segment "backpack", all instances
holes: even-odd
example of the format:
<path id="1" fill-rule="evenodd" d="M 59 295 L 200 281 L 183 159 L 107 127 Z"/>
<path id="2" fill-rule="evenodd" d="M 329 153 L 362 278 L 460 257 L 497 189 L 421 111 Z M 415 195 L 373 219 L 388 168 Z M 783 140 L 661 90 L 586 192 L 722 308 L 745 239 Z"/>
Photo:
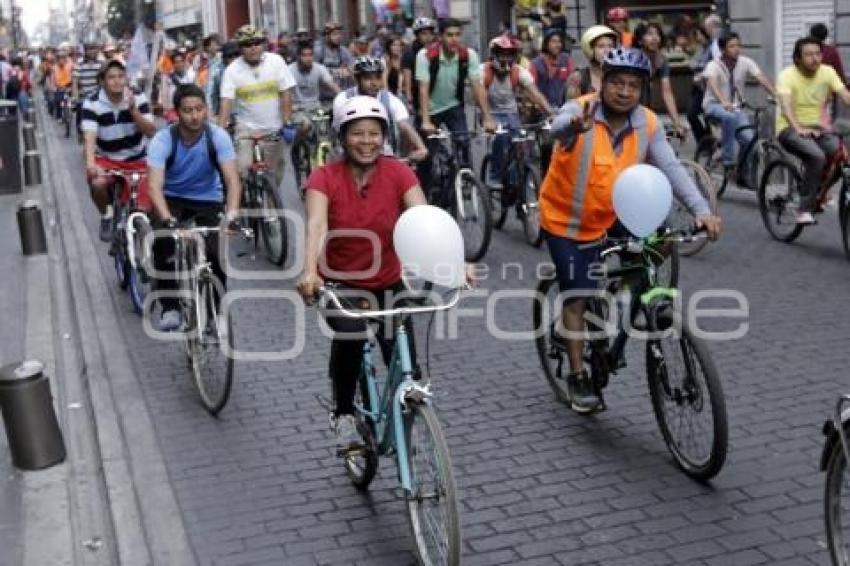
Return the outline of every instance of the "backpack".
<path id="1" fill-rule="evenodd" d="M 377 97 L 386 111 L 389 123 L 388 126 L 388 141 L 393 150 L 396 150 L 396 130 L 390 103 L 390 94 L 388 90 L 382 88 L 379 92 Z M 347 99 L 358 95 L 358 87 L 352 87 L 344 91 Z"/>
<path id="2" fill-rule="evenodd" d="M 467 47 L 460 45 L 457 54 L 459 61 L 459 70 L 456 97 L 459 102 L 464 103 L 464 94 L 465 82 L 468 75 L 469 59 L 469 51 Z M 429 62 L 429 93 L 432 93 L 436 85 L 436 80 L 439 70 L 439 65 L 441 46 L 440 42 L 436 42 L 427 48 L 426 55 Z"/>
<path id="3" fill-rule="evenodd" d="M 483 76 L 483 82 L 485 89 L 489 89 L 495 79 L 495 74 L 491 62 L 484 63 Z M 510 80 L 513 91 L 514 89 L 515 91 L 520 81 L 520 67 L 516 64 L 512 64 L 510 72 Z"/>
<path id="4" fill-rule="evenodd" d="M 224 181 L 224 177 L 218 160 L 217 153 L 212 137 L 212 129 L 208 123 L 204 123 L 204 131 L 209 159 L 215 169 L 218 173 L 224 191 L 226 189 L 226 185 Z M 179 142 L 179 133 L 178 128 L 179 124 L 175 124 L 169 126 L 169 132 L 171 140 L 171 151 L 165 162 L 165 173 L 173 167 Z"/>

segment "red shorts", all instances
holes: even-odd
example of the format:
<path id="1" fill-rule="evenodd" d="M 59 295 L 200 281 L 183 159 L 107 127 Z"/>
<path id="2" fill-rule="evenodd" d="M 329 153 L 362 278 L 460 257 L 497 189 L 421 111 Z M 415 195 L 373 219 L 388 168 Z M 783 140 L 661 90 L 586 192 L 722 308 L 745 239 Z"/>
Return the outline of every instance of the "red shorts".
<path id="1" fill-rule="evenodd" d="M 95 160 L 96 165 L 102 169 L 106 170 L 111 169 L 116 169 L 128 172 L 137 172 L 141 173 L 141 177 L 137 192 L 137 208 L 148 213 L 152 212 L 152 203 L 149 195 L 147 179 L 147 162 L 143 159 L 125 162 L 116 161 L 103 157 L 98 156 Z M 117 178 L 121 185 L 121 190 L 118 196 L 120 204 L 126 204 L 129 200 L 129 185 Z M 93 176 L 87 173 L 87 179 L 90 184 Z"/>

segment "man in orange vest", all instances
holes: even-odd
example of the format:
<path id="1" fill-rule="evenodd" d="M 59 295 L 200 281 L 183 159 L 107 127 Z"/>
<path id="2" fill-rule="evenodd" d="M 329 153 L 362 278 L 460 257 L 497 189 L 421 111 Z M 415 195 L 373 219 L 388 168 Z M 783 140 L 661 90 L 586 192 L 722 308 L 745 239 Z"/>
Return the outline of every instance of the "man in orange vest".
<path id="1" fill-rule="evenodd" d="M 556 142 L 549 168 L 541 188 L 540 203 L 541 223 L 557 274 L 561 291 L 568 294 L 563 313 L 561 328 L 554 327 L 552 339 L 566 349 L 570 367 L 567 378 L 572 408 L 578 412 L 592 412 L 603 406 L 599 394 L 584 369 L 583 356 L 583 340 L 563 339 L 566 332 L 574 336 L 584 331 L 585 300 L 581 296 L 598 289 L 599 255 L 603 238 L 617 222 L 612 200 L 614 182 L 621 171 L 632 165 L 644 162 L 657 166 L 669 179 L 675 195 L 696 217 L 697 227 L 704 227 L 712 240 L 719 236 L 722 221 L 711 213 L 709 206 L 681 164 L 666 139 L 663 127 L 653 112 L 639 103 L 643 85 L 650 77 L 650 62 L 639 49 L 615 48 L 608 53 L 603 61 L 603 77 L 600 91 L 568 102 L 553 121 L 552 132 Z"/>

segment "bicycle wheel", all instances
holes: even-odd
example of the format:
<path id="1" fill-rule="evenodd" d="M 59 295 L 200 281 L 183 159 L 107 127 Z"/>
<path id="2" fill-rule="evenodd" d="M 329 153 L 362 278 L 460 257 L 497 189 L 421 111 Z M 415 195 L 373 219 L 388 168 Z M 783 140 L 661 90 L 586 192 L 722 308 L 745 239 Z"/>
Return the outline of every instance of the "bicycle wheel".
<path id="1" fill-rule="evenodd" d="M 850 532 L 844 533 L 845 529 L 850 528 L 850 478 L 846 475 L 847 461 L 841 441 L 833 442 L 828 458 L 825 473 L 824 508 L 827 539 L 827 543 L 833 565 L 844 566 L 850 565 Z M 849 432 L 845 426 L 845 433 Z"/>
<path id="2" fill-rule="evenodd" d="M 798 170 L 793 164 L 783 160 L 778 160 L 770 164 L 766 170 L 759 187 L 758 196 L 759 208 L 764 225 L 772 237 L 777 240 L 789 243 L 796 239 L 802 231 L 803 227 L 795 222 L 800 200 L 800 187 L 802 183 Z"/>
<path id="3" fill-rule="evenodd" d="M 554 269 L 551 274 L 544 274 L 537 286 L 532 315 L 533 330 L 536 334 L 535 343 L 541 365 L 546 379 L 554 394 L 557 401 L 570 406 L 571 402 L 567 382 L 570 367 L 567 353 L 562 343 L 553 343 L 552 336 L 562 317 L 562 302 L 557 299 L 560 291 Z M 605 321 L 609 318 L 607 306 L 603 301 L 589 299 L 587 309 L 591 317 L 585 319 L 586 330 L 596 337 L 593 341 L 586 339 L 583 354 L 584 363 L 594 382 L 600 390 L 607 384 L 607 375 L 606 362 L 602 353 L 607 347 L 607 336 L 597 336 L 604 328 L 593 321 Z"/>
<path id="4" fill-rule="evenodd" d="M 233 346 L 232 318 L 219 315 L 218 306 L 220 299 L 214 276 L 210 273 L 199 280 L 196 298 L 193 302 L 194 332 L 197 336 L 192 366 L 193 376 L 202 404 L 211 415 L 216 416 L 223 408 L 228 400 L 232 384 L 234 360 L 224 351 L 224 340 L 232 352 Z"/>
<path id="5" fill-rule="evenodd" d="M 723 195 L 727 187 L 728 180 L 726 176 L 725 168 L 720 155 L 720 146 L 718 141 L 712 139 L 710 143 L 701 143 L 696 150 L 694 157 L 694 161 L 704 168 L 709 175 L 715 188 L 717 198 Z"/>
<path id="6" fill-rule="evenodd" d="M 127 214 L 125 208 L 120 206 L 116 198 L 112 226 L 112 239 L 111 250 L 113 254 L 114 266 L 119 286 L 122 290 L 127 288 L 130 281 L 130 273 L 131 269 L 127 253 L 126 233 L 124 229 Z"/>
<path id="7" fill-rule="evenodd" d="M 839 218 L 841 227 L 842 239 L 846 258 L 850 262 L 850 189 L 846 180 L 843 182 L 839 197 Z"/>
<path id="8" fill-rule="evenodd" d="M 135 312 L 140 315 L 143 314 L 145 298 L 150 292 L 152 287 L 152 279 L 148 274 L 145 268 L 145 241 L 151 230 L 150 225 L 146 222 L 139 219 L 134 220 L 134 238 L 131 244 L 133 248 L 135 261 L 135 266 L 130 266 L 129 291 Z"/>
<path id="9" fill-rule="evenodd" d="M 673 335 L 647 342 L 646 351 L 647 378 L 655 416 L 665 442 L 679 467 L 689 476 L 700 481 L 709 480 L 721 470 L 727 454 L 728 430 L 725 402 L 719 377 L 710 355 L 703 342 L 694 337 L 687 328 L 683 327 L 679 336 Z"/>
<path id="10" fill-rule="evenodd" d="M 279 197 L 266 177 L 259 177 L 258 189 L 261 193 L 263 214 L 259 220 L 267 257 L 273 264 L 282 265 L 286 259 L 287 251 L 287 232 L 285 219 L 283 215 L 278 212 L 283 208 Z"/>
<path id="11" fill-rule="evenodd" d="M 358 413 L 357 418 L 357 429 L 362 439 L 362 446 L 346 450 L 342 455 L 346 472 L 353 485 L 360 491 L 366 491 L 377 472 L 379 461 L 377 444 L 373 424 L 369 420 Z M 362 407 L 369 407 L 366 380 L 361 378 L 358 388 L 358 393 Z"/>
<path id="12" fill-rule="evenodd" d="M 701 194 L 709 204 L 712 214 L 717 214 L 717 203 L 713 180 L 703 167 L 696 162 L 680 158 L 680 162 L 694 181 Z M 671 229 L 685 231 L 693 228 L 695 221 L 695 217 L 680 199 L 674 198 L 666 223 Z M 703 238 L 691 242 L 679 244 L 678 251 L 681 256 L 690 256 L 694 255 L 703 249 L 708 241 Z"/>
<path id="13" fill-rule="evenodd" d="M 424 403 L 409 403 L 410 413 L 405 419 L 405 438 L 408 454 L 408 466 L 412 483 L 412 492 L 407 494 L 406 503 L 417 556 L 423 566 L 460 565 L 461 543 L 460 524 L 455 482 L 453 477 L 447 444 L 439 422 L 431 406 Z"/>
<path id="14" fill-rule="evenodd" d="M 538 199 L 540 187 L 540 181 L 538 173 L 532 167 L 527 167 L 524 176 L 522 186 L 523 196 L 522 203 L 519 204 L 520 216 L 523 224 L 526 241 L 531 245 L 538 248 L 542 243 L 544 235 L 540 225 L 540 215 L 538 203 Z"/>
<path id="15" fill-rule="evenodd" d="M 488 199 L 484 195 L 480 185 L 470 169 L 462 169 L 457 174 L 454 183 L 451 207 L 464 239 L 465 257 L 466 261 L 474 262 L 480 260 L 486 253 L 492 235 L 492 218 Z"/>
<path id="16" fill-rule="evenodd" d="M 70 139 L 71 127 L 71 122 L 72 122 L 70 113 L 70 109 L 68 105 L 65 101 L 62 114 L 65 131 L 65 137 Z"/>
<path id="17" fill-rule="evenodd" d="M 311 172 L 309 149 L 308 145 L 305 141 L 301 140 L 292 147 L 291 154 L 294 172 L 295 173 L 296 185 L 303 200 L 305 193 L 304 185 Z"/>
<path id="18" fill-rule="evenodd" d="M 493 220 L 493 226 L 497 229 L 501 229 L 507 217 L 508 211 L 508 207 L 503 206 L 503 197 L 504 187 L 500 189 L 491 188 L 487 185 L 488 171 L 490 166 L 491 154 L 486 154 L 482 161 L 480 175 L 481 186 L 487 190 L 490 198 L 491 216 Z"/>

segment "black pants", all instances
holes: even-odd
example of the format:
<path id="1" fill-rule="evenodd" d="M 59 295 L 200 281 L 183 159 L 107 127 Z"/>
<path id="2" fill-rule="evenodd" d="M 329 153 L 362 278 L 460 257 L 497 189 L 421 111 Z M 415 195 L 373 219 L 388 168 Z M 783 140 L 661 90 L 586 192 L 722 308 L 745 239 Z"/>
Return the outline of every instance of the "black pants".
<path id="1" fill-rule="evenodd" d="M 839 147 L 839 139 L 836 135 L 829 133 L 822 133 L 815 137 L 811 138 L 799 136 L 791 127 L 787 127 L 779 134 L 778 139 L 782 146 L 803 161 L 804 169 L 804 176 L 801 188 L 801 195 L 800 212 L 813 212 L 817 203 L 818 194 L 823 178 L 824 170 L 827 164 Z"/>
<path id="2" fill-rule="evenodd" d="M 325 313 L 327 323 L 335 333 L 331 346 L 329 370 L 332 383 L 336 415 L 354 413 L 354 403 L 367 335 L 367 322 L 362 319 L 349 318 L 329 311 Z M 357 304 L 361 299 L 368 301 L 369 308 L 385 309 L 399 306 L 396 302 L 396 296 L 405 292 L 402 282 L 398 282 L 384 290 L 370 291 L 349 289 L 337 291 L 350 303 L 361 307 L 367 306 Z M 376 336 L 385 364 L 389 365 L 393 349 L 394 329 L 391 325 L 392 320 L 381 320 Z M 414 370 L 414 378 L 419 379 L 420 374 L 416 359 L 416 352 L 412 321 L 409 316 L 404 322 L 410 348 L 411 363 Z"/>
<path id="3" fill-rule="evenodd" d="M 687 118 L 694 136 L 695 141 L 699 142 L 708 132 L 707 127 L 701 117 L 703 112 L 702 107 L 703 99 L 705 92 L 701 85 L 694 84 L 692 87 L 687 112 Z"/>
<path id="4" fill-rule="evenodd" d="M 462 168 L 471 166 L 470 151 L 470 141 L 464 103 L 442 112 L 431 116 L 431 122 L 437 127 L 444 125 L 451 132 L 453 144 L 458 160 L 457 167 Z M 423 138 L 429 151 L 429 156 L 418 165 L 417 169 L 420 185 L 431 202 L 431 190 L 444 190 L 444 187 L 433 187 L 440 180 L 434 179 L 433 170 L 433 155 L 440 142 L 436 140 L 429 140 L 421 130 L 422 118 L 418 116 L 416 123 L 420 134 Z"/>
<path id="5" fill-rule="evenodd" d="M 220 222 L 220 216 L 224 208 L 222 203 L 192 201 L 184 199 L 167 198 L 168 207 L 174 217 L 182 224 L 193 219 L 198 226 L 218 226 Z M 157 271 L 172 271 L 176 270 L 175 243 L 173 237 L 166 236 L 155 239 L 153 244 L 154 266 Z M 221 283 L 222 289 L 226 289 L 226 276 L 221 266 L 219 255 L 218 234 L 211 234 L 204 237 L 206 254 L 210 261 L 213 272 Z M 175 278 L 167 278 L 155 280 L 155 289 L 159 291 L 177 291 L 180 281 Z M 159 300 L 162 311 L 175 310 L 179 309 L 179 299 L 176 294 L 172 296 L 164 296 Z"/>

